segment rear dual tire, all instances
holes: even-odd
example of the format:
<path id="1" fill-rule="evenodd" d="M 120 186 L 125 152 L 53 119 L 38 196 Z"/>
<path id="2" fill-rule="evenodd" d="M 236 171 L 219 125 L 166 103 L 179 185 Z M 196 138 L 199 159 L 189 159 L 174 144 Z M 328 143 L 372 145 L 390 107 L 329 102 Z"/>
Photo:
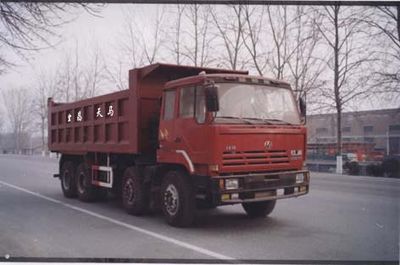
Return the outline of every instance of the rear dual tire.
<path id="1" fill-rule="evenodd" d="M 91 180 L 91 173 L 87 164 L 83 163 L 79 164 L 77 168 L 75 163 L 71 161 L 67 161 L 62 164 L 60 178 L 61 182 L 61 186 L 64 196 L 68 198 L 73 198 L 78 197 L 80 201 L 89 202 L 105 198 L 107 194 L 105 189 L 100 188 L 92 185 Z"/>
<path id="2" fill-rule="evenodd" d="M 162 182 L 161 187 L 161 207 L 167 223 L 173 226 L 180 227 L 186 227 L 193 223 L 195 208 L 195 200 L 192 186 L 188 177 L 185 173 L 179 170 L 174 170 L 167 173 Z M 140 170 L 134 167 L 130 167 L 125 170 L 122 183 L 122 200 L 124 209 L 130 214 L 138 216 L 145 214 L 149 211 L 150 203 L 150 186 L 145 182 Z"/>
<path id="3" fill-rule="evenodd" d="M 150 189 L 146 184 L 138 169 L 134 167 L 128 167 L 125 171 L 123 176 L 122 187 L 122 200 L 124 209 L 130 214 L 138 216 L 142 215 L 149 210 L 149 197 Z"/>
<path id="4" fill-rule="evenodd" d="M 91 173 L 89 167 L 86 163 L 82 163 L 77 167 L 76 174 L 76 179 L 77 193 L 79 200 L 86 202 L 91 202 L 101 198 L 105 197 L 105 193 L 106 191 L 98 187 L 92 185 L 91 180 L 92 182 L 92 178 Z"/>
<path id="5" fill-rule="evenodd" d="M 76 178 L 75 179 L 76 171 L 75 164 L 71 161 L 67 161 L 62 164 L 60 172 L 60 176 L 61 186 L 63 194 L 66 198 L 73 198 L 77 197 Z"/>

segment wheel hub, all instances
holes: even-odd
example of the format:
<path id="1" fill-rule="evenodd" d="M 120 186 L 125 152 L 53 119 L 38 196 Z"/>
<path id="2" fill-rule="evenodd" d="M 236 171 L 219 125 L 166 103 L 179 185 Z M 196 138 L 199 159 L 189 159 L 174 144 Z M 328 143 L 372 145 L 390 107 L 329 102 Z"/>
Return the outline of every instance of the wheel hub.
<path id="1" fill-rule="evenodd" d="M 78 188 L 81 194 L 82 193 L 83 193 L 85 189 L 88 185 L 87 184 L 86 178 L 84 173 L 80 172 L 79 175 L 78 180 L 79 186 L 78 184 Z"/>
<path id="2" fill-rule="evenodd" d="M 65 189 L 69 189 L 70 185 L 70 175 L 68 170 L 65 170 L 63 175 L 62 182 Z"/>
<path id="3" fill-rule="evenodd" d="M 164 205 L 167 212 L 171 215 L 175 215 L 177 212 L 179 208 L 179 194 L 175 186 L 171 184 L 169 184 L 164 193 Z"/>
<path id="4" fill-rule="evenodd" d="M 134 201 L 135 196 L 134 195 L 134 185 L 132 180 L 130 178 L 126 183 L 124 187 L 124 196 L 126 200 L 126 201 L 130 202 L 130 203 Z"/>

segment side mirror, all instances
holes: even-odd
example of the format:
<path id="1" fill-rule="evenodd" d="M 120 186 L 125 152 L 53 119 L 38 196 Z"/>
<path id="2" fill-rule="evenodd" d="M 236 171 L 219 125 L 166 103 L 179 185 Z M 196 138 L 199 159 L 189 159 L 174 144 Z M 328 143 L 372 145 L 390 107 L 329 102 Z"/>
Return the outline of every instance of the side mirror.
<path id="1" fill-rule="evenodd" d="M 303 97 L 300 97 L 299 100 L 299 107 L 301 116 L 304 121 L 306 117 L 306 103 Z"/>
<path id="2" fill-rule="evenodd" d="M 217 112 L 219 109 L 218 90 L 218 86 L 217 86 L 214 84 L 210 84 L 205 86 L 205 92 L 206 106 L 206 110 L 209 112 Z"/>

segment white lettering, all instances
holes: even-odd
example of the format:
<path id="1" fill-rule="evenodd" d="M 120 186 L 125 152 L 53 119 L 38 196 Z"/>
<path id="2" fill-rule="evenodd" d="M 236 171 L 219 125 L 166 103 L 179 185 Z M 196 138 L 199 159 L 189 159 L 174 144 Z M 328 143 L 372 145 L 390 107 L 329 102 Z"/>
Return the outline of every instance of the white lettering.
<path id="1" fill-rule="evenodd" d="M 113 106 L 111 105 L 110 104 L 109 109 L 107 115 L 112 117 L 114 114 Z"/>
<path id="2" fill-rule="evenodd" d="M 103 117 L 103 115 L 101 113 L 101 109 L 99 106 L 97 109 L 96 117 Z"/>
<path id="3" fill-rule="evenodd" d="M 81 112 L 82 111 L 78 111 L 77 116 L 77 121 L 80 122 L 84 119 L 83 118 Z"/>

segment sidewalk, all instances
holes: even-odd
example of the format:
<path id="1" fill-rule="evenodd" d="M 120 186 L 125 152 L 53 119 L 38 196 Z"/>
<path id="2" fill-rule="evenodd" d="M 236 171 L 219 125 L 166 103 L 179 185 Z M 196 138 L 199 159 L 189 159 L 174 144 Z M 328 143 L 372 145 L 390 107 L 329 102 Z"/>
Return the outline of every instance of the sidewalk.
<path id="1" fill-rule="evenodd" d="M 351 175 L 341 174 L 322 172 L 310 171 L 311 173 L 311 178 L 316 177 L 325 178 L 323 177 L 327 177 L 341 179 L 362 180 L 382 181 L 387 182 L 391 182 L 400 183 L 400 178 L 396 178 L 378 177 L 371 176 L 357 175 Z"/>
<path id="2" fill-rule="evenodd" d="M 0 159 L 4 158 L 7 159 L 18 159 L 22 160 L 41 161 L 53 163 L 58 162 L 58 159 L 55 154 L 52 154 L 51 157 L 47 156 L 42 156 L 41 154 L 29 155 L 10 154 L 0 154 Z"/>

